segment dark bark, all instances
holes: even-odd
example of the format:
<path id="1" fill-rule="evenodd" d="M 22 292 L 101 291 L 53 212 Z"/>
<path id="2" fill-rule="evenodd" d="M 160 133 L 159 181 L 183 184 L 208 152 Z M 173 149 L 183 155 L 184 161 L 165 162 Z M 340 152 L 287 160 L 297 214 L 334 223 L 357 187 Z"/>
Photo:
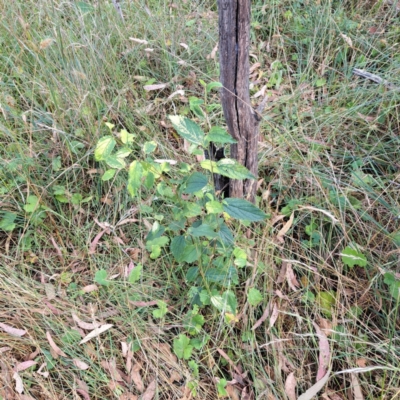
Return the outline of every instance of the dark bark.
<path id="1" fill-rule="evenodd" d="M 251 105 L 249 90 L 249 59 L 250 37 L 251 0 L 218 0 L 219 26 L 220 80 L 223 86 L 221 90 L 221 97 L 224 114 L 229 132 L 238 143 L 231 146 L 231 157 L 248 168 L 253 175 L 258 176 L 258 141 L 260 113 L 254 110 Z M 246 198 L 250 201 L 255 202 L 257 180 L 240 181 L 236 180 L 229 180 L 229 193 L 230 197 Z"/>

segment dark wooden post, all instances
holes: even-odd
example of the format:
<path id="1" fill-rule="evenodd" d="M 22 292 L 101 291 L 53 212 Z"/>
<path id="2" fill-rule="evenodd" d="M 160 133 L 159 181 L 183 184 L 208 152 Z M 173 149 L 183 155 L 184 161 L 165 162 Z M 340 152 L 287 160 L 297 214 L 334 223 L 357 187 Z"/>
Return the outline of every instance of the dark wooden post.
<path id="1" fill-rule="evenodd" d="M 256 177 L 258 173 L 258 137 L 260 118 L 263 105 L 256 111 L 251 106 L 249 90 L 249 59 L 250 37 L 251 7 L 251 0 L 218 0 L 219 24 L 220 80 L 222 84 L 221 95 L 223 110 L 229 132 L 238 143 L 231 146 L 231 156 L 249 169 Z M 257 181 L 251 180 L 242 181 L 230 180 L 229 185 L 229 197 L 247 198 L 251 202 L 255 201 Z"/>

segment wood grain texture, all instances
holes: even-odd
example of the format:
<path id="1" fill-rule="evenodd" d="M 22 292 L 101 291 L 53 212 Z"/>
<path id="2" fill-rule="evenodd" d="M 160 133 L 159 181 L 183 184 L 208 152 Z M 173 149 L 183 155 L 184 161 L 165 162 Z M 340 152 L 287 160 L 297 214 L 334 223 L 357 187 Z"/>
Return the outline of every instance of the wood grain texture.
<path id="1" fill-rule="evenodd" d="M 231 146 L 231 156 L 248 168 L 256 177 L 258 173 L 258 143 L 259 121 L 258 114 L 252 109 L 249 91 L 249 64 L 250 30 L 251 0 L 218 0 L 219 18 L 220 79 L 223 86 L 221 90 L 221 98 L 224 114 L 229 132 L 237 141 L 238 143 Z M 230 180 L 229 187 L 229 193 L 230 197 L 246 198 L 254 203 L 257 182 L 253 180 L 240 181 L 236 180 Z"/>

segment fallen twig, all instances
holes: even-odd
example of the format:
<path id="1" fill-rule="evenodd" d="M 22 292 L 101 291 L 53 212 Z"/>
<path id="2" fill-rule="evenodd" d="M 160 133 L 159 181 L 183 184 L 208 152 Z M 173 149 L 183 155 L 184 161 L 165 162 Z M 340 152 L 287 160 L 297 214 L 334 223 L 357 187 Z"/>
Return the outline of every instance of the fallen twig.
<path id="1" fill-rule="evenodd" d="M 363 78 L 368 79 L 376 83 L 381 84 L 391 89 L 400 90 L 400 88 L 396 86 L 390 82 L 382 78 L 377 75 L 373 74 L 361 69 L 354 68 L 353 71 L 354 74 Z"/>

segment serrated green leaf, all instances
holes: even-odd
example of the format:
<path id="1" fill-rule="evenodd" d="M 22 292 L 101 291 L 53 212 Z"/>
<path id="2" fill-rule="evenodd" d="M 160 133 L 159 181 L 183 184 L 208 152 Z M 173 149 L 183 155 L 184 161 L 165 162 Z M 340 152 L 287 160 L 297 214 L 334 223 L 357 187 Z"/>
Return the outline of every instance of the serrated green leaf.
<path id="1" fill-rule="evenodd" d="M 182 256 L 182 261 L 186 262 L 190 264 L 199 259 L 201 254 L 200 251 L 197 246 L 193 245 L 187 245 L 184 250 Z"/>
<path id="2" fill-rule="evenodd" d="M 52 169 L 55 171 L 59 171 L 61 168 L 61 158 L 62 157 L 58 156 L 54 158 L 53 157 L 52 164 Z"/>
<path id="3" fill-rule="evenodd" d="M 197 227 L 191 227 L 188 229 L 188 233 L 193 236 L 196 237 L 200 237 L 204 236 L 210 239 L 216 238 L 217 234 L 211 226 L 205 223 L 204 223 Z"/>
<path id="4" fill-rule="evenodd" d="M 100 138 L 96 146 L 94 154 L 95 156 L 96 161 L 100 161 L 104 160 L 110 155 L 114 148 L 116 144 L 116 142 L 113 136 L 106 136 L 101 138 Z"/>
<path id="5" fill-rule="evenodd" d="M 223 378 L 221 380 L 220 378 L 217 384 L 218 396 L 220 397 L 224 397 L 228 396 L 228 393 L 226 389 L 227 384 L 227 380 Z"/>
<path id="6" fill-rule="evenodd" d="M 198 216 L 202 214 L 202 207 L 196 203 L 186 202 L 184 205 L 182 213 L 188 218 L 190 218 Z"/>
<path id="7" fill-rule="evenodd" d="M 39 200 L 37 196 L 33 195 L 29 195 L 27 198 L 25 206 L 23 207 L 24 209 L 27 213 L 31 213 L 35 211 L 38 208 L 39 204 Z"/>
<path id="8" fill-rule="evenodd" d="M 215 200 L 207 202 L 205 206 L 208 213 L 211 214 L 219 214 L 223 212 L 223 207 L 221 203 L 221 202 Z"/>
<path id="9" fill-rule="evenodd" d="M 120 131 L 120 136 L 122 143 L 126 144 L 133 143 L 134 137 L 136 135 L 128 133 L 125 129 L 124 129 Z"/>
<path id="10" fill-rule="evenodd" d="M 208 183 L 208 178 L 207 176 L 203 174 L 198 172 L 194 172 L 188 179 L 186 182 L 186 187 L 183 192 L 186 193 L 194 193 L 199 191 L 205 187 Z"/>
<path id="11" fill-rule="evenodd" d="M 110 168 L 120 169 L 125 168 L 126 165 L 124 160 L 122 158 L 118 158 L 118 157 L 114 155 L 111 155 L 107 157 L 106 156 L 105 161 Z"/>
<path id="12" fill-rule="evenodd" d="M 355 250 L 350 247 L 347 247 L 342 251 L 341 256 L 342 262 L 346 265 L 350 267 L 353 267 L 357 265 L 363 267 L 367 266 L 367 260 L 365 256 L 361 253 Z"/>
<path id="13" fill-rule="evenodd" d="M 128 157 L 132 152 L 132 150 L 126 147 L 122 147 L 122 148 L 118 150 L 115 154 L 116 157 L 122 159 Z"/>
<path id="14" fill-rule="evenodd" d="M 187 360 L 191 357 L 193 349 L 193 345 L 190 345 L 190 339 L 186 336 L 187 335 L 181 334 L 177 338 L 173 340 L 173 350 L 175 354 L 179 359 L 183 359 Z"/>
<path id="15" fill-rule="evenodd" d="M 215 126 L 210 129 L 210 130 L 208 134 L 206 135 L 205 140 L 208 142 L 210 142 L 222 144 L 233 144 L 238 142 L 224 129 L 220 127 L 216 126 Z"/>
<path id="16" fill-rule="evenodd" d="M 144 143 L 143 148 L 143 152 L 146 154 L 150 154 L 154 152 L 157 147 L 157 143 L 154 141 L 151 141 Z"/>
<path id="17" fill-rule="evenodd" d="M 326 317 L 331 318 L 332 316 L 332 309 L 335 305 L 336 301 L 336 297 L 337 293 L 333 291 L 324 291 L 322 292 L 318 292 L 315 298 L 315 303 L 319 306 L 321 311 Z"/>
<path id="18" fill-rule="evenodd" d="M 248 291 L 247 297 L 249 304 L 255 307 L 256 306 L 263 300 L 263 297 L 261 293 L 258 289 L 252 288 Z"/>
<path id="19" fill-rule="evenodd" d="M 183 252 L 186 246 L 186 240 L 184 236 L 176 236 L 172 239 L 170 248 L 174 257 L 177 262 L 182 262 Z"/>
<path id="20" fill-rule="evenodd" d="M 254 175 L 244 166 L 237 162 L 235 159 L 225 158 L 217 162 L 217 173 L 232 179 L 236 179 L 240 180 L 245 179 L 256 179 Z"/>
<path id="21" fill-rule="evenodd" d="M 246 200 L 242 199 L 232 198 L 228 198 L 223 201 L 223 208 L 226 213 L 235 219 L 244 220 L 255 222 L 256 221 L 260 221 L 264 220 L 267 216 L 264 212 Z"/>
<path id="22" fill-rule="evenodd" d="M 211 82 L 207 84 L 206 88 L 206 92 L 209 93 L 212 89 L 217 88 L 221 88 L 222 86 L 223 85 L 219 82 Z"/>
<path id="23" fill-rule="evenodd" d="M 200 127 L 194 122 L 187 118 L 177 115 L 179 116 L 168 116 L 177 132 L 180 136 L 188 141 L 193 144 L 202 146 L 204 141 L 204 133 Z"/>
<path id="24" fill-rule="evenodd" d="M 101 270 L 96 271 L 94 279 L 94 281 L 100 285 L 104 286 L 108 286 L 110 285 L 110 281 L 107 280 L 107 271 L 103 269 Z"/>
<path id="25" fill-rule="evenodd" d="M 111 179 L 115 176 L 116 170 L 114 169 L 110 169 L 106 171 L 105 172 L 101 178 L 101 180 L 106 181 L 110 180 Z"/>
<path id="26" fill-rule="evenodd" d="M 143 176 L 143 169 L 141 163 L 137 161 L 134 161 L 130 164 L 129 171 L 127 187 L 128 191 L 133 198 L 137 195 L 137 192 L 141 185 L 141 180 Z"/>
<path id="27" fill-rule="evenodd" d="M 196 116 L 200 118 L 204 118 L 204 114 L 200 106 L 204 103 L 204 100 L 198 98 L 193 96 L 192 96 L 190 97 L 189 98 L 189 103 L 190 109 Z"/>
<path id="28" fill-rule="evenodd" d="M 132 270 L 129 275 L 128 277 L 128 281 L 129 283 L 133 283 L 137 282 L 140 278 L 143 267 L 142 264 L 137 264 Z"/>
<path id="29" fill-rule="evenodd" d="M 153 311 L 153 316 L 156 318 L 163 318 L 167 313 L 168 312 L 167 305 L 164 301 L 160 300 L 157 303 L 158 307 L 159 308 Z"/>

